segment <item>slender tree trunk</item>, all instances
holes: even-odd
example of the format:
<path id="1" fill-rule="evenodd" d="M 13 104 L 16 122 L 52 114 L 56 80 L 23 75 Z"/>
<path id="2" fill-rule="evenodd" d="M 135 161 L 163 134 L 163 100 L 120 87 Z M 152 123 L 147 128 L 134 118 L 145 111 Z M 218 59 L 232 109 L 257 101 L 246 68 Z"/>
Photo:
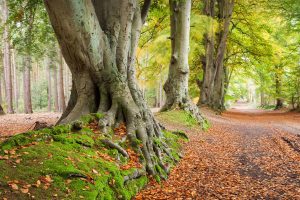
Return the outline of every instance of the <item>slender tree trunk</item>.
<path id="1" fill-rule="evenodd" d="M 63 73 L 64 75 L 63 62 L 63 57 L 60 51 L 59 52 L 59 59 L 58 78 L 58 94 L 59 106 L 59 110 L 60 112 L 64 112 L 66 108 L 65 100 L 64 85 L 64 80 Z"/>
<path id="2" fill-rule="evenodd" d="M 283 100 L 281 96 L 282 96 L 282 85 L 281 70 L 282 72 L 281 66 L 275 66 L 275 80 L 276 96 L 276 105 L 275 109 L 277 110 L 282 108 L 283 106 Z"/>
<path id="3" fill-rule="evenodd" d="M 203 81 L 198 83 L 198 84 L 200 88 L 200 96 L 199 100 L 198 105 L 209 105 L 210 103 L 210 99 L 212 94 L 214 81 L 214 76 L 215 68 L 214 61 L 215 39 L 214 21 L 215 11 L 215 1 L 217 0 L 204 0 L 204 9 L 203 13 L 208 17 L 208 27 L 207 32 L 204 37 L 205 50 L 205 54 L 202 59 L 203 75 Z"/>
<path id="4" fill-rule="evenodd" d="M 201 123 L 203 122 L 203 118 L 200 114 L 198 109 L 189 98 L 188 90 L 189 68 L 188 60 L 189 50 L 190 26 L 191 0 L 180 1 L 170 0 L 169 2 L 170 6 L 171 18 L 171 44 L 172 48 L 171 59 L 169 67 L 169 71 L 168 78 L 164 86 L 164 88 L 166 95 L 166 101 L 162 109 L 162 111 L 178 108 L 188 111 L 191 114 Z"/>
<path id="5" fill-rule="evenodd" d="M 14 49 L 12 52 L 12 58 L 13 74 L 13 84 L 14 88 L 13 86 L 15 105 L 15 111 L 18 112 L 19 106 L 18 102 L 19 98 L 18 89 L 19 91 L 18 82 L 18 76 L 16 62 L 16 57 L 15 59 L 16 55 Z"/>
<path id="6" fill-rule="evenodd" d="M 51 112 L 52 110 L 52 86 L 51 81 L 52 83 L 51 78 L 51 62 L 50 58 L 47 58 L 46 61 L 46 69 L 48 81 L 48 92 L 47 90 L 48 94 L 48 112 Z"/>
<path id="7" fill-rule="evenodd" d="M 71 71 L 73 83 L 70 100 L 67 107 L 60 120 L 59 123 L 67 123 L 77 119 L 81 116 L 89 113 L 98 112 L 106 113 L 104 118 L 100 119 L 99 124 L 101 131 L 106 132 L 113 126 L 122 121 L 126 123 L 128 139 L 132 142 L 137 138 L 143 142 L 141 146 L 137 147 L 144 158 L 145 170 L 150 174 L 161 174 L 154 166 L 159 166 L 166 171 L 169 171 L 162 160 L 164 145 L 160 146 L 153 142 L 154 138 L 159 139 L 162 135 L 160 128 L 152 113 L 148 108 L 142 96 L 141 90 L 137 86 L 135 78 L 135 56 L 141 29 L 149 8 L 150 4 L 149 0 L 144 1 L 142 8 L 140 8 L 140 2 L 136 0 L 103 0 L 99 1 L 85 0 L 66 0 L 62 1 L 58 0 L 45 0 L 46 7 L 49 14 L 52 25 L 56 34 L 64 57 Z"/>
<path id="8" fill-rule="evenodd" d="M 56 66 L 53 66 L 52 70 L 53 72 L 53 81 L 54 79 L 53 84 L 54 82 L 53 86 L 53 90 L 54 106 L 54 111 L 57 112 L 59 111 L 59 107 L 58 92 L 58 86 L 57 82 L 58 84 L 57 77 L 57 70 Z"/>
<path id="9" fill-rule="evenodd" d="M 31 57 L 29 56 L 25 56 L 24 59 L 24 64 L 23 77 L 24 83 L 23 81 L 24 93 L 24 110 L 26 114 L 28 114 L 33 113 L 32 109 L 31 94 L 31 80 L 30 73 L 31 61 Z"/>
<path id="10" fill-rule="evenodd" d="M 13 96 L 12 79 L 11 64 L 10 49 L 9 34 L 9 30 L 7 25 L 4 26 L 3 37 L 4 40 L 3 45 L 4 46 L 3 53 L 3 62 L 5 78 L 6 97 L 7 105 L 7 113 L 14 113 L 13 104 Z M 5 24 L 8 19 L 8 11 L 7 4 L 6 0 L 4 0 L 3 3 L 3 20 Z"/>

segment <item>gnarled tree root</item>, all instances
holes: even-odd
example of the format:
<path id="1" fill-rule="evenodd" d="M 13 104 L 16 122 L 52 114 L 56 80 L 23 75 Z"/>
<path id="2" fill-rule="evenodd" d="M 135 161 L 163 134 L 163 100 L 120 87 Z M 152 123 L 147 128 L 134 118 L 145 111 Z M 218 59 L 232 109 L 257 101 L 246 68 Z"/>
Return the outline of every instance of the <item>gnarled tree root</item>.
<path id="1" fill-rule="evenodd" d="M 118 152 L 122 154 L 123 156 L 128 158 L 129 156 L 127 152 L 127 151 L 117 144 L 107 139 L 102 139 L 101 142 L 110 148 L 112 148 L 118 150 Z"/>

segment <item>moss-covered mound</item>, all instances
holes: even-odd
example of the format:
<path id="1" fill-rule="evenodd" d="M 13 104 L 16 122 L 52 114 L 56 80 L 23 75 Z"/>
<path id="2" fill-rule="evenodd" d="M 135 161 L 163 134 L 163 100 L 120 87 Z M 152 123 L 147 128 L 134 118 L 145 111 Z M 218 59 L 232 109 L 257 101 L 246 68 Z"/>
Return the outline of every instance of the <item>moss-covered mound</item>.
<path id="1" fill-rule="evenodd" d="M 72 125 L 62 125 L 38 131 L 33 131 L 17 135 L 12 137 L 0 144 L 0 199 L 44 199 L 103 199 L 107 200 L 112 199 L 131 199 L 141 188 L 147 184 L 148 178 L 143 170 L 141 163 L 142 156 L 138 155 L 126 138 L 126 127 L 122 125 L 110 133 L 105 135 L 99 132 L 97 127 L 97 123 L 101 115 L 97 114 L 83 117 L 82 120 L 77 122 Z M 174 158 L 179 159 L 178 152 L 180 148 L 179 142 L 180 136 L 164 131 L 163 142 L 167 143 Z M 165 161 L 173 165 L 174 161 Z M 121 151 L 126 149 L 125 153 Z M 158 143 L 161 141 L 153 141 Z M 160 170 L 158 166 L 156 170 Z"/>

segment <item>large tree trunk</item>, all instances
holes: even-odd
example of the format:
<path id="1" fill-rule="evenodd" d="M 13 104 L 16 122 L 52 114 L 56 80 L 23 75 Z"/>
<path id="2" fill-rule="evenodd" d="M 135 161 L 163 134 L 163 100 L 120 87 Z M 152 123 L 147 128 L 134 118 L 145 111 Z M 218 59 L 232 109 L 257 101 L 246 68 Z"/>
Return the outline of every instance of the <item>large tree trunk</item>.
<path id="1" fill-rule="evenodd" d="M 9 33 L 8 26 L 6 25 L 4 26 L 3 37 L 3 41 L 4 39 L 3 46 L 4 46 L 3 53 L 3 61 L 5 80 L 6 97 L 7 105 L 7 113 L 14 113 L 13 106 L 13 94 L 12 81 L 11 62 L 10 52 Z M 5 24 L 8 19 L 8 11 L 7 4 L 6 0 L 4 0 L 3 3 L 3 20 Z"/>
<path id="2" fill-rule="evenodd" d="M 59 106 L 59 110 L 60 112 L 64 112 L 66 108 L 65 99 L 64 87 L 64 83 L 63 70 L 64 72 L 63 66 L 64 62 L 63 64 L 63 57 L 60 51 L 59 52 L 59 58 L 58 75 L 58 94 Z"/>
<path id="3" fill-rule="evenodd" d="M 217 51 L 215 62 L 215 69 L 216 69 L 214 77 L 214 85 L 212 97 L 211 107 L 214 109 L 219 110 L 223 110 L 225 109 L 223 101 L 225 92 L 225 86 L 224 88 L 225 80 L 225 75 L 224 57 L 226 52 L 227 40 L 229 32 L 230 22 L 231 21 L 234 4 L 234 0 L 218 0 L 220 21 L 219 34 L 219 45 Z"/>
<path id="4" fill-rule="evenodd" d="M 24 65 L 23 76 L 24 98 L 24 110 L 26 114 L 28 114 L 33 113 L 32 109 L 31 94 L 31 82 L 30 73 L 31 61 L 31 57 L 29 56 L 25 56 L 24 59 Z"/>
<path id="5" fill-rule="evenodd" d="M 179 1 L 169 0 L 171 16 L 171 44 L 172 48 L 171 61 L 170 61 L 168 78 L 164 86 L 164 88 L 166 95 L 166 100 L 165 104 L 162 109 L 162 111 L 178 108 L 188 111 L 191 114 L 201 123 L 203 119 L 198 109 L 189 98 L 188 88 L 189 70 L 188 58 L 189 52 L 190 25 L 191 0 Z"/>
<path id="6" fill-rule="evenodd" d="M 203 59 L 202 63 L 203 71 L 203 79 L 201 83 L 200 85 L 199 83 L 200 89 L 200 96 L 199 100 L 198 105 L 209 105 L 212 92 L 213 92 L 214 75 L 215 69 L 214 61 L 215 39 L 214 23 L 215 9 L 215 1 L 217 0 L 204 0 L 204 8 L 203 12 L 208 18 L 208 25 L 207 32 L 204 37 L 205 50 L 205 54 L 202 59 Z"/>
<path id="7" fill-rule="evenodd" d="M 153 141 L 155 137 L 161 137 L 162 133 L 159 125 L 145 103 L 140 90 L 138 89 L 135 78 L 135 55 L 141 28 L 147 13 L 150 5 L 150 1 L 146 0 L 141 10 L 137 0 L 104 0 L 100 1 L 84 0 L 66 0 L 62 1 L 58 0 L 45 0 L 46 7 L 49 14 L 52 25 L 56 34 L 64 57 L 72 73 L 73 84 L 69 103 L 59 122 L 60 123 L 67 123 L 76 119 L 85 114 L 97 112 L 105 113 L 105 117 L 99 120 L 99 126 L 102 132 L 106 132 L 112 126 L 121 121 L 126 122 L 128 138 L 132 141 L 136 138 L 142 141 L 141 150 L 145 159 L 145 163 L 146 169 L 149 174 L 157 174 L 161 173 L 153 166 L 158 165 L 167 171 L 161 157 L 161 151 L 163 147 L 159 146 Z"/>
<path id="8" fill-rule="evenodd" d="M 218 14 L 219 29 L 217 34 L 218 36 L 217 40 L 214 39 L 215 35 L 211 29 L 209 32 L 207 37 L 206 35 L 206 54 L 205 56 L 203 82 L 201 85 L 201 89 L 200 98 L 198 104 L 200 105 L 202 104 L 207 105 L 216 110 L 224 110 L 225 79 L 225 75 L 226 70 L 224 66 L 224 58 L 226 50 L 227 40 L 229 32 L 230 22 L 231 21 L 234 4 L 234 0 L 217 0 Z M 204 11 L 207 16 L 210 16 L 210 20 L 213 20 L 215 6 L 213 5 L 216 3 L 212 0 L 205 0 L 205 9 Z M 217 43 L 217 45 L 214 44 Z"/>

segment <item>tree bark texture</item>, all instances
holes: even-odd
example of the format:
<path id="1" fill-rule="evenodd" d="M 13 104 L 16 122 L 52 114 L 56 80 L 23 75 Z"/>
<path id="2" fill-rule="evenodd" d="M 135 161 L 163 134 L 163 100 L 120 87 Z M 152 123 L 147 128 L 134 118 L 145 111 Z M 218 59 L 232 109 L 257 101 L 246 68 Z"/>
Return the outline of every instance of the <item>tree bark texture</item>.
<path id="1" fill-rule="evenodd" d="M 54 112 L 58 112 L 59 110 L 59 106 L 58 91 L 58 85 L 57 74 L 57 70 L 56 66 L 53 66 L 52 71 L 54 72 L 52 73 L 53 79 L 53 90 L 54 106 Z"/>
<path id="2" fill-rule="evenodd" d="M 154 166 L 158 165 L 167 171 L 167 169 L 162 161 L 163 151 L 164 147 L 160 147 L 153 142 L 154 138 L 162 137 L 162 132 L 152 113 L 148 108 L 136 83 L 135 76 L 135 56 L 141 29 L 146 17 L 150 5 L 150 1 L 146 0 L 140 9 L 138 0 L 105 0 L 99 1 L 93 0 L 66 0 L 62 1 L 58 0 L 45 0 L 46 7 L 53 27 L 61 48 L 63 56 L 69 67 L 72 74 L 72 87 L 71 96 L 68 105 L 59 122 L 60 123 L 66 123 L 73 121 L 86 114 L 98 112 L 105 113 L 105 117 L 99 120 L 99 126 L 102 132 L 106 132 L 113 126 L 122 121 L 126 123 L 128 139 L 132 141 L 136 138 L 142 141 L 140 149 L 145 159 L 145 168 L 149 174 L 160 174 Z"/>
<path id="3" fill-rule="evenodd" d="M 171 20 L 171 47 L 172 51 L 171 56 L 171 61 L 170 61 L 168 78 L 164 86 L 164 88 L 166 95 L 166 100 L 165 104 L 162 109 L 162 111 L 178 108 L 182 109 L 187 111 L 195 117 L 200 123 L 203 122 L 203 118 L 200 113 L 198 109 L 189 98 L 188 88 L 189 70 L 188 58 L 189 52 L 190 26 L 191 0 L 180 1 L 170 0 L 169 2 L 170 6 Z"/>
<path id="4" fill-rule="evenodd" d="M 58 74 L 58 92 L 59 108 L 59 112 L 64 112 L 66 108 L 65 100 L 64 85 L 64 81 L 63 72 L 64 70 L 63 65 L 64 65 L 63 61 L 63 57 L 60 51 L 59 52 L 59 57 Z"/>
<path id="5" fill-rule="evenodd" d="M 199 83 L 200 91 L 200 96 L 198 104 L 199 105 L 203 104 L 204 105 L 209 105 L 210 103 L 210 99 L 213 89 L 213 84 L 215 67 L 214 62 L 215 42 L 215 38 L 214 34 L 215 34 L 214 28 L 215 6 L 215 4 L 216 0 L 204 0 L 204 8 L 203 12 L 205 16 L 206 15 L 208 19 L 208 23 L 207 32 L 204 37 L 205 53 L 205 54 L 202 59 L 203 75 L 203 79 L 201 83 L 200 85 Z"/>
<path id="6" fill-rule="evenodd" d="M 45 63 L 46 61 L 46 70 L 47 74 L 48 90 L 47 88 L 48 96 L 48 112 L 51 112 L 52 110 L 52 86 L 51 81 L 52 83 L 51 78 L 51 62 L 50 58 L 47 57 Z"/>
<path id="7" fill-rule="evenodd" d="M 11 60 L 10 49 L 9 34 L 9 30 L 7 25 L 4 26 L 3 37 L 3 49 L 3 64 L 4 68 L 5 84 L 6 95 L 7 107 L 7 113 L 14 113 L 13 104 L 13 96 L 12 79 Z M 6 0 L 4 0 L 3 3 L 3 20 L 5 24 L 8 19 L 8 11 L 7 4 Z"/>
<path id="8" fill-rule="evenodd" d="M 24 58 L 24 62 L 23 79 L 24 97 L 24 112 L 27 114 L 33 113 L 32 109 L 31 94 L 31 82 L 30 73 L 31 61 L 31 57 L 29 56 L 25 56 Z"/>
<path id="9" fill-rule="evenodd" d="M 225 83 L 226 69 L 224 65 L 224 58 L 226 51 L 227 40 L 229 32 L 230 23 L 234 6 L 234 0 L 217 0 L 217 17 L 219 26 L 217 34 L 215 34 L 211 27 L 206 36 L 206 51 L 205 60 L 203 68 L 204 68 L 203 82 L 200 89 L 201 90 L 198 105 L 207 105 L 216 110 L 223 110 L 224 108 Z M 214 11 L 216 9 L 214 0 L 205 0 L 205 7 L 204 12 L 212 21 L 215 14 Z"/>

